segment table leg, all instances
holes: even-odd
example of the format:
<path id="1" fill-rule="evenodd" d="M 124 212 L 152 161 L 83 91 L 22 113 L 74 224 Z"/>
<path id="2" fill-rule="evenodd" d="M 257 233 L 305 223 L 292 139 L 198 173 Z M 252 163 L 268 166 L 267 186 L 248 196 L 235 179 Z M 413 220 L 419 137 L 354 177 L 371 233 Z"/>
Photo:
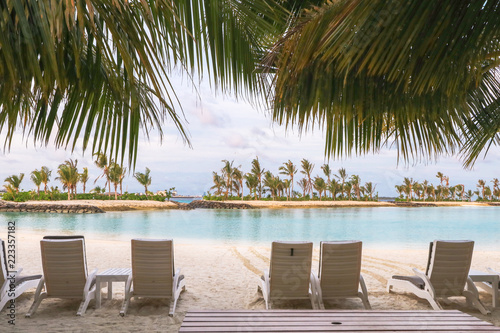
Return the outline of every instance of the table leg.
<path id="1" fill-rule="evenodd" d="M 492 303 L 494 309 L 495 307 L 496 309 L 498 300 L 499 294 L 499 276 L 497 275 L 495 275 L 492 282 L 492 289 L 493 291 L 492 296 L 493 298 Z"/>
<path id="2" fill-rule="evenodd" d="M 101 307 L 101 283 L 100 279 L 97 279 L 96 284 L 97 289 L 96 292 L 96 301 L 95 308 L 98 309 Z"/>
<path id="3" fill-rule="evenodd" d="M 110 281 L 108 281 L 108 300 L 112 299 L 112 282 Z"/>

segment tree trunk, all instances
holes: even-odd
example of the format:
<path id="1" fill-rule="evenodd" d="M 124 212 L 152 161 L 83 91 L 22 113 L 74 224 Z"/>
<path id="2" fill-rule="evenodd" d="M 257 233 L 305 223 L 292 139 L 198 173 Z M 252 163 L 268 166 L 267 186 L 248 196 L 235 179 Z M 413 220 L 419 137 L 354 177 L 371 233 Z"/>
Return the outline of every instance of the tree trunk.
<path id="1" fill-rule="evenodd" d="M 114 184 L 115 190 L 115 200 L 117 200 L 117 189 L 118 185 L 116 184 Z"/>

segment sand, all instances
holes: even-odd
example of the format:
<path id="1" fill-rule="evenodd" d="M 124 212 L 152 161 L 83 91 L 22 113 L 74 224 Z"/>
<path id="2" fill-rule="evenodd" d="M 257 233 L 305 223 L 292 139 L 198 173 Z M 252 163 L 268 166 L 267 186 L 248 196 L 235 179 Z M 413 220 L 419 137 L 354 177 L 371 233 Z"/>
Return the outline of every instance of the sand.
<path id="1" fill-rule="evenodd" d="M 103 300 L 101 309 L 95 309 L 95 302 L 92 300 L 85 315 L 79 318 L 75 315 L 79 305 L 79 301 L 52 299 L 44 300 L 33 317 L 29 319 L 23 317 L 33 302 L 34 289 L 24 294 L 16 301 L 16 331 L 61 332 L 135 332 L 150 331 L 177 332 L 187 311 L 191 309 L 265 309 L 263 298 L 257 290 L 258 281 L 262 270 L 269 267 L 270 246 L 256 246 L 237 244 L 203 244 L 175 242 L 175 262 L 185 275 L 187 291 L 181 295 L 174 317 L 168 317 L 168 303 L 164 300 L 132 300 L 127 317 L 120 317 L 119 313 L 124 294 L 124 283 L 115 283 L 113 300 Z M 362 272 L 366 281 L 373 309 L 415 310 L 431 310 L 429 304 L 409 294 L 399 292 L 388 294 L 385 290 L 387 280 L 393 274 L 411 274 L 411 268 L 416 267 L 424 271 L 427 258 L 426 245 L 422 245 L 422 250 L 405 250 L 399 251 L 364 248 Z M 101 271 L 111 267 L 130 267 L 130 242 L 87 237 L 86 242 L 88 266 L 90 270 L 96 268 Z M 24 267 L 25 274 L 41 274 L 41 267 L 39 241 L 43 235 L 23 233 L 18 232 L 17 238 L 18 265 Z M 495 310 L 491 316 L 482 316 L 478 310 L 468 307 L 463 298 L 456 298 L 451 304 L 443 305 L 445 309 L 457 309 L 500 326 L 500 310 Z M 473 268 L 483 270 L 487 267 L 494 267 L 500 269 L 500 253 L 476 251 L 473 258 Z M 356 299 L 327 304 L 327 309 L 362 309 L 361 301 Z M 310 302 L 285 302 L 276 304 L 281 308 L 311 309 Z M 4 310 L 0 319 L 0 332 L 12 331 L 12 327 L 8 325 Z M 489 294 L 480 290 L 481 301 L 491 310 L 492 300 Z M 318 247 L 315 243 L 313 270 L 317 272 L 318 262 Z M 1 231 L 0 237 L 6 239 L 6 232 Z"/>

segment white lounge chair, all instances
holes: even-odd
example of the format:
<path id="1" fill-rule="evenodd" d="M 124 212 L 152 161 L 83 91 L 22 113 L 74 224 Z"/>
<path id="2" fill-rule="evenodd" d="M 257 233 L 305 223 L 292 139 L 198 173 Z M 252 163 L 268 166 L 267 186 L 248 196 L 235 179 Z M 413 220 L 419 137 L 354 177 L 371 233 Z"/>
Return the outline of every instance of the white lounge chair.
<path id="1" fill-rule="evenodd" d="M 371 309 L 368 297 L 367 289 L 361 271 L 362 249 L 362 241 L 338 241 L 336 242 L 320 242 L 320 253 L 318 277 L 313 272 L 314 279 L 313 290 L 316 294 L 320 309 L 324 309 L 324 300 L 330 300 L 356 297 L 362 300 L 365 309 Z"/>
<path id="2" fill-rule="evenodd" d="M 269 270 L 265 270 L 260 282 L 264 300 L 266 305 L 266 309 L 270 308 L 273 300 L 306 299 L 310 299 L 313 309 L 317 309 L 314 295 L 311 290 L 312 278 L 311 269 L 312 259 L 313 243 L 309 242 L 273 242 L 272 245 L 270 266 Z"/>
<path id="3" fill-rule="evenodd" d="M 7 255 L 4 241 L 0 239 L 0 312 L 9 301 L 14 300 L 18 297 L 25 291 L 29 289 L 36 288 L 42 275 L 24 276 L 20 275 L 22 268 L 17 268 L 17 272 L 14 277 L 9 273 Z"/>
<path id="4" fill-rule="evenodd" d="M 41 242 L 41 251 L 43 271 L 43 276 L 38 285 L 35 295 L 34 302 L 25 317 L 31 317 L 36 311 L 43 299 L 48 298 L 75 299 L 81 299 L 82 301 L 77 312 L 78 316 L 84 314 L 91 299 L 95 299 L 96 289 L 95 282 L 96 268 L 87 276 L 87 267 L 85 251 L 85 244 L 83 236 L 46 236 Z"/>
<path id="5" fill-rule="evenodd" d="M 173 240 L 152 240 L 132 239 L 131 243 L 132 251 L 132 274 L 127 281 L 125 289 L 125 298 L 119 315 L 124 316 L 127 312 L 131 297 L 160 298 L 170 299 L 171 303 L 169 311 L 170 316 L 174 316 L 177 301 L 182 291 L 185 291 L 185 283 L 184 276 L 180 274 L 180 269 L 175 270 L 174 265 Z"/>
<path id="6" fill-rule="evenodd" d="M 445 299 L 449 297 L 463 296 L 467 298 L 467 303 L 473 305 L 483 314 L 488 314 L 490 313 L 480 301 L 478 291 L 473 282 L 468 276 L 472 258 L 474 241 L 444 241 L 436 240 L 430 245 L 427 269 L 425 274 L 417 269 L 413 269 L 417 276 L 394 276 L 388 281 L 387 288 L 388 293 L 394 287 L 402 289 L 428 301 L 435 311 L 443 309 L 437 300 L 441 298 Z"/>

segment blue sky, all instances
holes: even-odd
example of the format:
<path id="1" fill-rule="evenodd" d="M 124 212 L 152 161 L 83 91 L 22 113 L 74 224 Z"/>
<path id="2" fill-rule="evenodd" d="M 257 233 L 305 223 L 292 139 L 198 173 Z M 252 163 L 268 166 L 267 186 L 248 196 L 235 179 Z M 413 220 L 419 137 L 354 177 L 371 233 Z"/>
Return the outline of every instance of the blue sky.
<path id="1" fill-rule="evenodd" d="M 222 166 L 221 159 L 234 160 L 235 167 L 241 165 L 244 172 L 249 172 L 251 160 L 257 156 L 265 169 L 277 173 L 280 165 L 289 159 L 298 165 L 303 157 L 316 164 L 313 174 L 323 175 L 319 166 L 327 162 L 324 157 L 324 134 L 319 130 L 301 135 L 292 129 L 287 131 L 282 127 L 272 123 L 270 115 L 264 111 L 256 109 L 246 102 L 214 93 L 207 85 L 203 84 L 197 93 L 180 79 L 176 79 L 174 84 L 183 107 L 193 149 L 186 146 L 173 125 L 167 123 L 164 127 L 165 135 L 161 145 L 156 134 L 151 135 L 149 142 L 144 138 L 140 141 L 136 170 L 144 172 L 145 167 L 150 167 L 153 180 L 150 189 L 154 191 L 174 187 L 182 194 L 202 194 L 208 190 L 212 184 L 212 171 L 219 171 Z M 431 183 L 438 184 L 439 180 L 435 176 L 438 170 L 449 176 L 451 184 L 465 184 L 467 189 L 474 189 L 478 179 L 491 180 L 499 177 L 500 150 L 493 146 L 485 159 L 479 159 L 473 170 L 464 170 L 458 157 L 442 157 L 436 162 L 420 163 L 408 166 L 398 162 L 396 150 L 383 149 L 377 154 L 338 160 L 329 160 L 330 166 L 334 170 L 344 167 L 349 175 L 359 174 L 362 182 L 373 181 L 380 196 L 396 196 L 394 185 L 401 183 L 404 177 L 412 177 L 416 180 L 428 179 Z M 25 190 L 35 188 L 29 177 L 31 171 L 44 165 L 54 170 L 50 186 L 62 186 L 55 178 L 55 170 L 60 163 L 69 158 L 78 159 L 78 168 L 88 167 L 92 180 L 86 188 L 94 188 L 93 180 L 99 176 L 99 170 L 94 166 L 90 150 L 82 154 L 81 149 L 73 154 L 62 149 L 57 150 L 52 146 L 35 148 L 30 140 L 24 141 L 20 132 L 15 135 L 10 152 L 0 152 L 0 181 L 12 174 L 22 172 L 26 175 L 21 187 Z M 124 180 L 124 189 L 130 192 L 141 191 L 141 187 L 131 175 Z M 104 181 L 100 180 L 96 185 L 103 186 Z"/>

